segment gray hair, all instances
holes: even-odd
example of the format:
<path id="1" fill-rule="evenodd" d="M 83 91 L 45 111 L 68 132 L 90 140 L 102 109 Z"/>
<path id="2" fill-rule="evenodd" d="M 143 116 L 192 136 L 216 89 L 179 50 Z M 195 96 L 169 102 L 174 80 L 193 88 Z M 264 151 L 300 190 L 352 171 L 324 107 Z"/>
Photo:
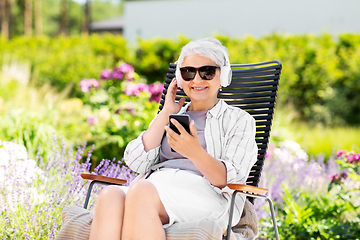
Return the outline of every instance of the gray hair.
<path id="1" fill-rule="evenodd" d="M 208 37 L 210 38 L 205 38 L 194 40 L 186 44 L 182 49 L 179 57 L 177 63 L 177 71 L 179 74 L 179 68 L 182 67 L 185 57 L 194 54 L 208 58 L 215 62 L 217 66 L 223 70 L 223 66 L 230 66 L 229 60 L 228 56 L 229 56 L 227 48 L 222 45 L 220 41 L 214 38 Z M 182 89 L 182 78 L 178 74 L 177 78 L 178 80 L 178 86 Z"/>

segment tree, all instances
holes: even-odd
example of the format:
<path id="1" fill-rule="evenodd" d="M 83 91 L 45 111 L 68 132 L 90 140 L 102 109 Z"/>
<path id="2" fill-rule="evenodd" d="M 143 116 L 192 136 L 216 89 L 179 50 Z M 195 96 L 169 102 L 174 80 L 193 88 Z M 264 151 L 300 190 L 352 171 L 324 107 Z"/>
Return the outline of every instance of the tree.
<path id="1" fill-rule="evenodd" d="M 5 9 L 7 6 L 7 1 L 5 0 L 0 0 L 0 12 L 1 30 L 1 35 L 4 39 L 8 39 L 8 30 L 9 28 L 8 23 L 8 19 L 6 15 L 6 11 Z"/>
<path id="2" fill-rule="evenodd" d="M 89 34 L 89 30 L 90 14 L 90 0 L 86 0 L 86 2 L 84 6 L 84 16 L 82 28 L 82 32 L 81 30 L 82 35 L 87 35 Z"/>
<path id="3" fill-rule="evenodd" d="M 25 0 L 24 17 L 24 35 L 28 37 L 31 37 L 32 35 L 32 0 Z"/>
<path id="4" fill-rule="evenodd" d="M 60 35 L 64 36 L 68 36 L 68 0 L 61 0 L 61 16 L 60 31 Z"/>
<path id="5" fill-rule="evenodd" d="M 38 36 L 42 35 L 43 30 L 42 23 L 42 0 L 34 0 L 34 19 L 35 31 L 35 35 Z"/>

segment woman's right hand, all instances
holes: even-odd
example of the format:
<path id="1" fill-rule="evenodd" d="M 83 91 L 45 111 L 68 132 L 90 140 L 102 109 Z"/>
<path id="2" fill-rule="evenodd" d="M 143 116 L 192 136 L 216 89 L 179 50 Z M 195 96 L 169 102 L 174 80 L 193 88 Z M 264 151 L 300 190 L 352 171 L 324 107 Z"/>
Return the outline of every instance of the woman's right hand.
<path id="1" fill-rule="evenodd" d="M 169 115 L 178 113 L 185 102 L 185 98 L 181 98 L 176 104 L 175 100 L 177 88 L 177 82 L 175 77 L 170 84 L 168 88 L 163 109 L 160 112 L 144 134 L 142 138 L 145 151 L 147 152 L 152 149 L 157 147 L 161 144 L 162 138 L 164 134 L 164 127 L 169 124 Z"/>
<path id="2" fill-rule="evenodd" d="M 162 111 L 166 112 L 168 114 L 174 114 L 178 113 L 185 102 L 185 98 L 181 98 L 177 104 L 175 101 L 177 89 L 177 81 L 175 77 L 171 82 L 167 90 L 167 93 L 165 99 L 164 107 Z"/>

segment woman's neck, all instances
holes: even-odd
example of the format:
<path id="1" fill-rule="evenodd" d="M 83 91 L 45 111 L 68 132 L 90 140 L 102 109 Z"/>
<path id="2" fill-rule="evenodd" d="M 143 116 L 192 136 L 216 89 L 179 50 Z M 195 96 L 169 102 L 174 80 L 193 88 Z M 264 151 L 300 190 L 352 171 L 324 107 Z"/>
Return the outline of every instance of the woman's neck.
<path id="1" fill-rule="evenodd" d="M 195 102 L 191 101 L 191 103 L 188 109 L 190 111 L 202 111 L 209 110 L 215 106 L 217 104 L 218 100 L 217 98 L 216 101 L 208 102 L 210 101 L 203 102 L 199 103 L 201 102 Z"/>

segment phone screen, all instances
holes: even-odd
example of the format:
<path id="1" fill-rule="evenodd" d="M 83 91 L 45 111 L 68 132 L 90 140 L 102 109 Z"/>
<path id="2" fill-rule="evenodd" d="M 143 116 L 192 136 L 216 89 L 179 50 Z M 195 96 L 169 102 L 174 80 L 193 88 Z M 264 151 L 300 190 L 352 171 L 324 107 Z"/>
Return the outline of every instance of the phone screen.
<path id="1" fill-rule="evenodd" d="M 189 115 L 185 114 L 171 114 L 169 118 L 171 119 L 172 118 L 176 119 L 185 129 L 189 134 L 190 132 L 189 125 L 190 119 Z M 180 133 L 176 127 L 170 121 L 170 128 L 178 134 L 180 134 Z"/>

